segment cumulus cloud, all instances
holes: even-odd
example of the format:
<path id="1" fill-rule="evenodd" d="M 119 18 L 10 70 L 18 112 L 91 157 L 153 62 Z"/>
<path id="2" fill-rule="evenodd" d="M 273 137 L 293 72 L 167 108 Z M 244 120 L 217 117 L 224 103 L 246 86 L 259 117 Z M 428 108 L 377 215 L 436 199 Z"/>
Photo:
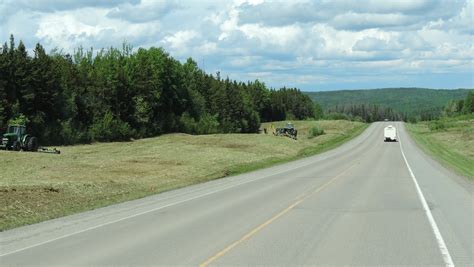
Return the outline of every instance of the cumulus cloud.
<path id="1" fill-rule="evenodd" d="M 402 46 L 400 44 L 393 42 L 388 41 L 390 40 L 385 40 L 377 38 L 369 37 L 367 37 L 357 41 L 353 47 L 353 50 L 360 51 L 364 51 L 368 52 L 373 51 L 398 51 L 402 50 Z"/>
<path id="2" fill-rule="evenodd" d="M 140 0 L 83 0 L 79 1 L 73 0 L 3 0 L 6 5 L 10 6 L 14 6 L 18 9 L 25 9 L 29 10 L 47 12 L 68 10 L 72 10 L 80 8 L 89 7 L 113 7 L 125 3 L 136 4 L 140 2 Z"/>
<path id="3" fill-rule="evenodd" d="M 350 10 L 356 12 L 364 13 L 368 12 L 373 13 L 393 13 L 416 14 L 432 10 L 440 3 L 439 1 L 423 0 L 411 0 L 409 1 L 391 0 L 380 1 L 376 0 L 361 0 L 357 1 L 343 0 L 335 0 L 327 4 L 339 10 L 347 11 Z M 450 0 L 442 0 L 446 2 Z"/>
<path id="4" fill-rule="evenodd" d="M 240 18 L 241 23 L 260 23 L 268 25 L 279 26 L 293 24 L 296 22 L 301 23 L 316 22 L 325 20 L 331 17 L 333 12 L 330 10 L 324 9 L 324 7 L 318 5 L 314 2 L 303 2 L 283 1 L 276 2 L 266 2 L 258 5 L 244 4 L 239 6 Z"/>
<path id="5" fill-rule="evenodd" d="M 112 18 L 118 18 L 127 20 L 131 22 L 146 22 L 161 19 L 170 12 L 181 7 L 176 0 L 143 0 L 138 4 L 130 3 L 122 4 L 110 11 L 107 15 Z"/>
<path id="6" fill-rule="evenodd" d="M 456 32 L 472 35 L 474 34 L 473 20 L 474 12 L 474 1 L 470 0 L 471 1 L 467 1 L 457 16 L 452 17 L 447 19 L 440 19 L 434 22 L 429 25 L 430 28 L 447 30 L 450 31 L 458 31 Z"/>
<path id="7" fill-rule="evenodd" d="M 449 19 L 458 14 L 465 1 L 455 0 L 450 1 L 446 0 L 435 1 L 427 0 L 414 0 L 410 1 L 390 0 L 383 1 L 373 0 L 361 0 L 357 1 L 345 0 L 341 0 L 327 1 L 323 0 L 309 1 L 300 1 L 269 1 L 259 5 L 255 5 L 243 4 L 239 6 L 241 23 L 259 23 L 269 25 L 285 25 L 297 23 L 326 23 L 336 28 L 354 30 L 360 30 L 372 28 L 397 27 L 398 26 L 404 27 L 414 25 L 421 25 L 434 19 Z"/>
<path id="8" fill-rule="evenodd" d="M 166 36 L 163 41 L 164 43 L 168 45 L 171 49 L 180 51 L 180 52 L 186 48 L 187 48 L 187 44 L 193 39 L 197 37 L 198 37 L 198 33 L 194 31 L 179 31 L 174 34 L 169 36 Z"/>
<path id="9" fill-rule="evenodd" d="M 72 51 L 79 46 L 100 48 L 111 46 L 120 46 L 122 42 L 126 41 L 134 45 L 139 44 L 143 45 L 148 43 L 150 38 L 155 34 L 158 36 L 160 27 L 159 23 L 153 22 L 142 24 L 131 24 L 121 21 L 110 19 L 105 16 L 108 11 L 103 9 L 86 8 L 69 12 L 57 12 L 45 15 L 40 18 L 38 24 L 38 29 L 34 35 L 51 48 L 57 47 L 68 51 Z"/>
<path id="10" fill-rule="evenodd" d="M 384 14 L 362 13 L 356 13 L 350 12 L 344 14 L 338 15 L 331 21 L 331 25 L 338 29 L 353 30 L 360 30 L 374 28 L 381 28 L 403 26 L 407 26 L 416 23 L 416 18 L 402 14 L 394 13 L 396 14 Z"/>

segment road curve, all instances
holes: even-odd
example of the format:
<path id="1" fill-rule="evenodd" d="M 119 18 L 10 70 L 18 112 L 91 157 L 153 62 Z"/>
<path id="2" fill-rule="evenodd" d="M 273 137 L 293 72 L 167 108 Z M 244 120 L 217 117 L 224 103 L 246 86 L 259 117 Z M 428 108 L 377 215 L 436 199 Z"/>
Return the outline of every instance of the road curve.
<path id="1" fill-rule="evenodd" d="M 145 198 L 53 220 L 0 233 L 0 265 L 82 266 L 87 265 L 177 265 L 204 266 L 221 265 L 444 265 L 473 266 L 474 214 L 473 184 L 445 169 L 418 149 L 405 131 L 403 123 L 391 122 L 398 128 L 401 143 L 383 143 L 383 128 L 388 122 L 373 123 L 363 134 L 338 148 L 319 155 L 245 174 L 213 181 Z"/>

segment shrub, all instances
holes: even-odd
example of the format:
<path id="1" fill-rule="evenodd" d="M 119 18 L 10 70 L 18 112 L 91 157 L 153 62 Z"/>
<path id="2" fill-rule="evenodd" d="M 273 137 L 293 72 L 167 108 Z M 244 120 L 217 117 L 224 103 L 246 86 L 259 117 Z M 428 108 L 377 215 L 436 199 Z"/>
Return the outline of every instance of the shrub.
<path id="1" fill-rule="evenodd" d="M 20 113 L 20 114 L 13 118 L 9 120 L 8 124 L 23 125 L 27 125 L 30 121 L 24 114 Z"/>
<path id="2" fill-rule="evenodd" d="M 419 117 L 415 116 L 412 116 L 408 117 L 408 122 L 411 123 L 415 124 L 419 122 L 418 121 L 421 119 Z"/>
<path id="3" fill-rule="evenodd" d="M 308 138 L 311 138 L 309 139 L 325 134 L 324 130 L 318 126 L 316 125 L 310 128 Z"/>
<path id="4" fill-rule="evenodd" d="M 133 132 L 129 124 L 119 119 L 115 118 L 111 112 L 107 112 L 104 117 L 95 121 L 90 130 L 92 139 L 95 141 L 122 141 L 129 140 L 133 136 Z"/>
<path id="5" fill-rule="evenodd" d="M 221 132 L 219 128 L 219 123 L 216 116 L 211 115 L 207 114 L 204 115 L 197 121 L 186 112 L 180 117 L 180 126 L 181 130 L 185 133 L 202 135 L 203 134 L 212 134 Z"/>
<path id="6" fill-rule="evenodd" d="M 182 114 L 179 120 L 180 126 L 181 131 L 185 133 L 194 134 L 196 134 L 196 130 L 197 124 L 195 120 L 192 116 L 188 115 L 190 114 L 186 112 Z"/>
<path id="7" fill-rule="evenodd" d="M 326 118 L 324 119 L 333 120 L 351 120 L 350 116 L 347 115 L 347 114 L 332 112 L 334 113 L 329 113 L 324 116 Z"/>
<path id="8" fill-rule="evenodd" d="M 438 131 L 445 130 L 447 127 L 446 122 L 442 120 L 436 120 L 429 123 L 429 127 L 430 131 Z"/>
<path id="9" fill-rule="evenodd" d="M 68 120 L 61 123 L 61 127 L 60 136 L 61 141 L 60 143 L 64 145 L 71 145 L 79 143 L 90 142 L 89 137 L 86 131 L 81 130 L 80 127 L 75 127 L 71 119 L 68 119 Z"/>
<path id="10" fill-rule="evenodd" d="M 196 128 L 197 135 L 198 134 L 212 134 L 222 132 L 218 129 L 220 125 L 217 118 L 217 115 L 213 115 L 205 114 L 200 120 Z"/>

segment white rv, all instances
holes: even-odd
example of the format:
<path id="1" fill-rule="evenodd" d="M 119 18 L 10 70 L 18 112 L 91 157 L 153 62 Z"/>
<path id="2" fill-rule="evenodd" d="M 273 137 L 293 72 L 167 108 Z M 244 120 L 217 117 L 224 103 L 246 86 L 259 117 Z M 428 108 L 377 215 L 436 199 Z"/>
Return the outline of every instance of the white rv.
<path id="1" fill-rule="evenodd" d="M 391 125 L 390 125 L 384 128 L 384 140 L 385 142 L 389 142 L 393 141 L 396 142 L 397 140 L 397 132 L 396 128 Z"/>

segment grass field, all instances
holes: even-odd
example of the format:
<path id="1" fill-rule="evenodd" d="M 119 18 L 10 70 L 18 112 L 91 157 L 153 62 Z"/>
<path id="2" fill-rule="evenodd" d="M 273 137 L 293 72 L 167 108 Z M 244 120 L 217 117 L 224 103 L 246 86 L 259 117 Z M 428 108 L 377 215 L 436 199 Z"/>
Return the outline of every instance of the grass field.
<path id="1" fill-rule="evenodd" d="M 437 121 L 427 122 L 422 122 L 415 124 L 407 124 L 408 130 L 417 143 L 426 151 L 437 159 L 446 166 L 474 181 L 474 115 L 463 116 L 452 118 L 444 118 Z"/>
<path id="2" fill-rule="evenodd" d="M 0 151 L 0 161 L 2 165 L 0 176 L 0 231 L 16 227 L 141 197 L 173 189 L 255 169 L 321 152 L 337 146 L 362 132 L 368 124 L 345 121 L 296 121 L 295 125 L 299 131 L 298 140 L 262 134 L 222 134 L 195 136 L 183 134 L 167 134 L 159 137 L 119 143 L 105 143 L 60 147 L 62 153 L 58 155 L 22 152 Z M 308 138 L 308 129 L 316 124 L 325 130 L 325 134 L 314 138 Z M 262 124 L 268 128 L 271 124 Z M 284 123 L 274 123 L 278 126 Z"/>

